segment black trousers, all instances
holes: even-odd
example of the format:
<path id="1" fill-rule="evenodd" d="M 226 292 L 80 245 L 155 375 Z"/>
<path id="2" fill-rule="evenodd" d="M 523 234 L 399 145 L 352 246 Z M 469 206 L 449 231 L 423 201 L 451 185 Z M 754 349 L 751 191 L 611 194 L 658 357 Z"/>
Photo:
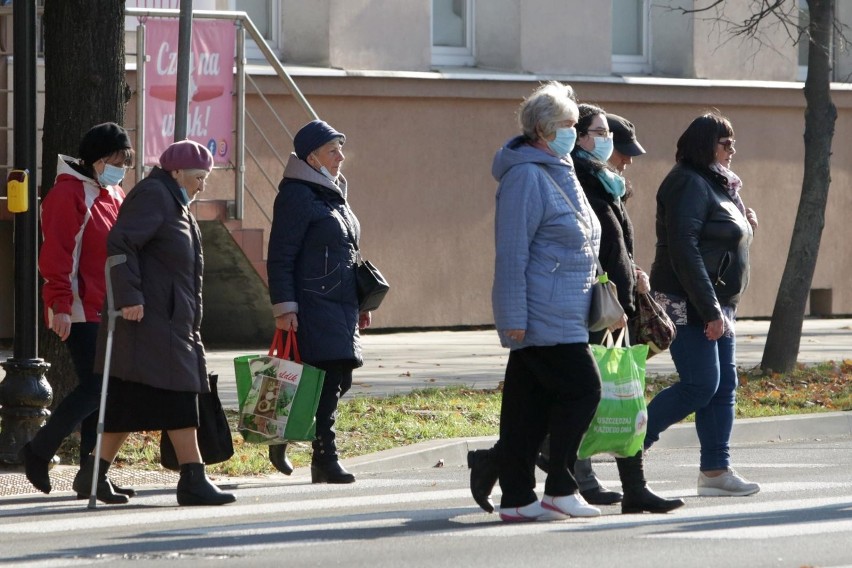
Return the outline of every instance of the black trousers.
<path id="1" fill-rule="evenodd" d="M 78 384 L 63 400 L 53 412 L 44 426 L 37 432 L 30 445 L 35 454 L 46 460 L 51 460 L 64 439 L 72 433 L 79 424 L 81 433 L 80 454 L 81 459 L 93 451 L 96 443 L 98 411 L 102 381 L 102 377 L 94 372 L 94 363 L 99 323 L 93 322 L 72 323 L 69 336 L 65 342 L 70 354 L 78 379 Z"/>
<path id="2" fill-rule="evenodd" d="M 587 343 L 576 343 L 537 347 L 531 347 L 511 351 L 506 370 L 502 399 L 498 456 L 502 494 L 501 507 L 520 507 L 531 503 L 537 499 L 535 492 L 535 460 L 545 435 L 550 434 L 550 471 L 545 482 L 545 494 L 553 496 L 569 495 L 577 491 L 577 484 L 567 465 L 575 463 L 580 442 L 594 415 L 601 397 L 601 380 L 597 365 Z"/>
<path id="3" fill-rule="evenodd" d="M 335 441 L 336 435 L 334 428 L 339 400 L 352 386 L 353 374 L 352 361 L 331 361 L 325 362 L 310 363 L 314 366 L 326 371 L 324 382 L 316 414 L 316 439 L 313 443 L 313 451 L 312 462 L 316 464 L 334 462 L 338 460 L 337 450 Z"/>

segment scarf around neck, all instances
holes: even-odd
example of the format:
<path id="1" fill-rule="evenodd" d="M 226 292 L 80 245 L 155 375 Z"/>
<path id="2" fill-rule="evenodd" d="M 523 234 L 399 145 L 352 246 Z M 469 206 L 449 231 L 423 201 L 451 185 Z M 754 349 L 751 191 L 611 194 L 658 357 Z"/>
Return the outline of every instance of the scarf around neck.
<path id="1" fill-rule="evenodd" d="M 726 180 L 726 190 L 728 194 L 734 202 L 739 210 L 745 215 L 746 209 L 740 194 L 743 184 L 741 179 L 738 175 L 728 168 L 717 162 L 710 165 L 710 170 L 723 176 Z"/>
<path id="2" fill-rule="evenodd" d="M 594 173 L 606 191 L 617 201 L 621 199 L 626 194 L 626 183 L 624 178 L 607 167 L 602 167 Z M 578 152 L 579 156 L 588 160 L 593 163 L 600 161 L 597 158 L 585 150 L 579 148 Z"/>

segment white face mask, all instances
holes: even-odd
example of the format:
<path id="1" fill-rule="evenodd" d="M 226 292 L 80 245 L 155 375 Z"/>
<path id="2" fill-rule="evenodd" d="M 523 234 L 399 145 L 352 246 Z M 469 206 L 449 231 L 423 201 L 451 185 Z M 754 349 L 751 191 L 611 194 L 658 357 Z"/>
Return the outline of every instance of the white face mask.
<path id="1" fill-rule="evenodd" d="M 336 183 L 338 178 L 331 175 L 328 169 L 323 165 L 322 165 L 318 158 L 314 155 L 315 158 L 320 165 L 318 171 L 332 182 Z"/>

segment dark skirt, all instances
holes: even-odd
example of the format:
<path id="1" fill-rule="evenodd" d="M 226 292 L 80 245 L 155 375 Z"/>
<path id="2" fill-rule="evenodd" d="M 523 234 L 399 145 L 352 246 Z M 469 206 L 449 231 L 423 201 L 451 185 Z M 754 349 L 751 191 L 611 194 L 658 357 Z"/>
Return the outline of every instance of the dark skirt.
<path id="1" fill-rule="evenodd" d="M 199 427 L 198 394 L 193 392 L 174 391 L 157 388 L 142 384 L 110 377 L 105 412 L 104 431 L 114 433 L 165 430 Z"/>

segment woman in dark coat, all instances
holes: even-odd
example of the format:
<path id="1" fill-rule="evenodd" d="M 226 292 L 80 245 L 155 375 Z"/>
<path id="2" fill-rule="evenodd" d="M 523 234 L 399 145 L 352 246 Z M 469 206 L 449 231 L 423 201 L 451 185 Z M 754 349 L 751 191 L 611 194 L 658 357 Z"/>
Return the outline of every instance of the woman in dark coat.
<path id="1" fill-rule="evenodd" d="M 198 394 L 209 392 L 204 349 L 201 338 L 203 256 L 199 229 L 188 204 L 203 189 L 206 178 L 213 166 L 213 158 L 205 146 L 185 139 L 168 147 L 160 158 L 160 164 L 130 192 L 108 237 L 107 246 L 109 257 L 123 259 L 110 270 L 115 307 L 121 309 L 122 318 L 116 321 L 102 448 L 102 459 L 99 465 L 98 497 L 111 490 L 108 486 L 102 487 L 106 472 L 130 431 L 167 430 L 181 467 L 176 499 L 180 505 L 216 505 L 234 502 L 234 495 L 221 492 L 206 476 L 197 443 L 198 413 Z M 87 493 L 92 472 L 86 477 L 75 479 L 74 490 Z M 102 325 L 99 344 L 99 362 L 102 367 L 107 325 Z"/>
<path id="2" fill-rule="evenodd" d="M 624 205 L 627 189 L 626 180 L 608 163 L 614 148 L 613 136 L 604 110 L 594 105 L 580 104 L 579 109 L 580 115 L 576 126 L 578 137 L 572 156 L 580 183 L 601 225 L 602 232 L 599 259 L 604 271 L 616 285 L 620 304 L 629 318 L 636 316 L 637 281 L 647 277 L 633 262 L 633 227 Z M 638 513 L 643 512 L 664 513 L 684 505 L 682 499 L 665 499 L 652 492 L 647 486 L 643 470 L 642 451 L 631 457 L 617 457 L 616 461 L 624 492 L 622 513 Z M 575 471 L 583 495 L 590 503 L 607 504 L 617 502 L 619 495 L 603 488 L 595 477 L 590 459 L 575 462 Z M 602 343 L 604 332 L 590 332 L 590 343 Z"/>
<path id="3" fill-rule="evenodd" d="M 294 152 L 290 156 L 275 202 L 267 262 L 270 296 L 277 329 L 298 332 L 298 343 L 303 361 L 327 372 L 316 416 L 316 439 L 313 443 L 311 474 L 313 483 L 352 483 L 356 478 L 339 464 L 334 427 L 339 398 L 351 388 L 353 369 L 363 365 L 359 332 L 370 325 L 371 313 L 359 311 L 355 275 L 360 226 L 347 201 L 347 181 L 339 171 L 345 158 L 342 152 L 345 136 L 324 122 L 317 119 L 302 127 L 294 138 Z M 286 447 L 276 446 L 283 455 Z"/>

